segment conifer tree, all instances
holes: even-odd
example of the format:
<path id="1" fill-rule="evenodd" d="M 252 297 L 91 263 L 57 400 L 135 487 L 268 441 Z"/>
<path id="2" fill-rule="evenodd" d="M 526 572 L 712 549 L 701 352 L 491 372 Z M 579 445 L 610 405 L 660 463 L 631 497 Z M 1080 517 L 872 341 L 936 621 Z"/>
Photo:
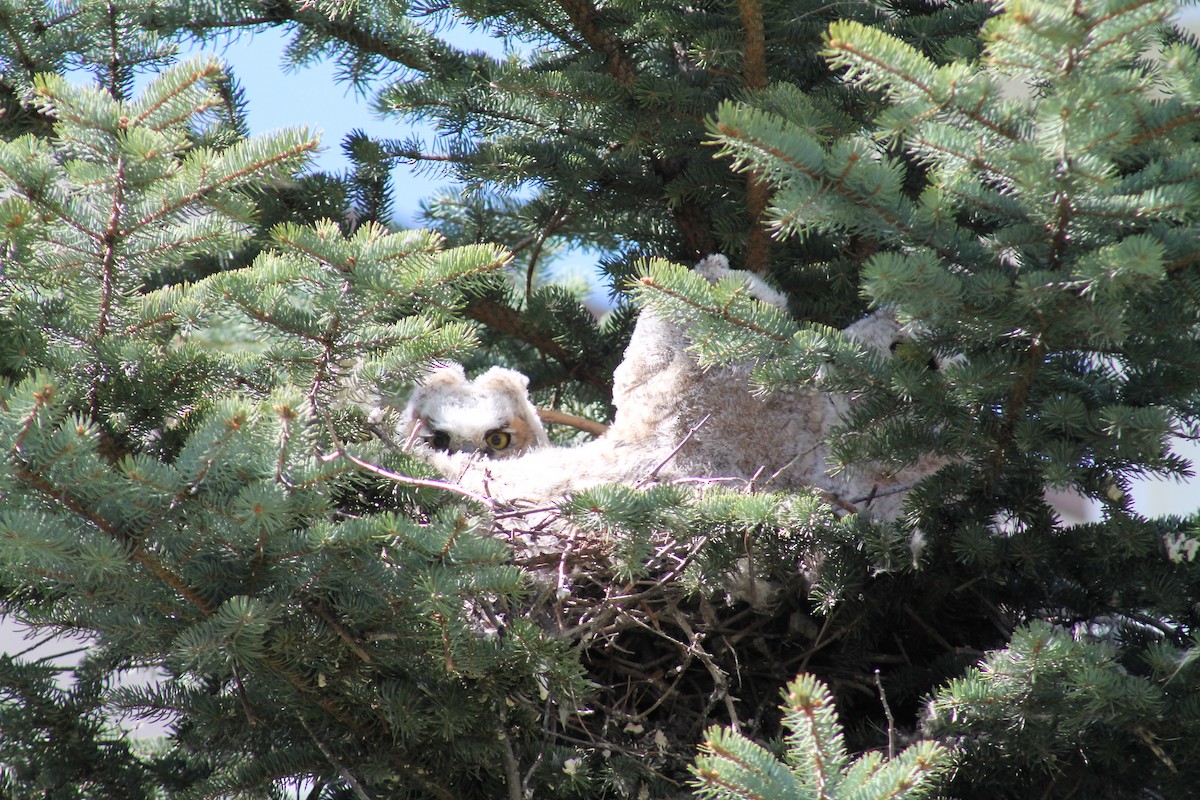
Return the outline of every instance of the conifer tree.
<path id="1" fill-rule="evenodd" d="M 75 668 L 6 655 L 0 661 L 0 788 L 12 797 L 473 797 L 873 797 L 1186 796 L 1199 777 L 1196 520 L 1144 517 L 1127 496 L 1134 477 L 1188 473 L 1171 442 L 1196 436 L 1200 373 L 1195 238 L 1200 47 L 1172 24 L 1173 3 L 1138 0 L 963 2 L 447 3 L 35 3 L 0 1 L 0 226 L 4 245 L 0 297 L 0 610 L 43 632 L 87 635 L 92 645 Z M 690 326 L 702 364 L 757 357 L 760 390 L 810 386 L 857 395 L 858 406 L 830 444 L 847 469 L 870 460 L 899 466 L 930 453 L 946 466 L 911 490 L 902 519 L 882 522 L 832 507 L 818 494 L 605 486 L 564 499 L 548 529 L 444 481 L 398 446 L 364 405 L 398 396 L 435 360 L 508 364 L 529 372 L 538 401 L 604 419 L 609 381 L 633 313 L 625 307 L 598 324 L 571 290 L 547 282 L 545 261 L 566 244 L 602 249 L 614 290 Z M 290 59 L 335 58 L 350 81 L 387 79 L 378 106 L 435 122 L 447 145 L 350 137 L 348 175 L 296 175 L 316 143 L 302 131 L 248 138 L 235 78 L 207 59 L 168 66 L 178 38 L 279 25 L 294 33 Z M 466 189 L 429 201 L 430 231 L 389 231 L 387 165 L 400 158 L 445 165 Z M 791 316 L 762 311 L 731 283 L 710 287 L 685 267 L 713 250 L 773 279 L 792 296 Z M 914 336 L 885 360 L 868 355 L 836 331 L 875 305 L 913 321 Z M 505 60 L 459 50 L 438 34 L 452 17 L 522 45 Z M 1044 498 L 1051 489 L 1076 490 L 1101 505 L 1101 522 L 1066 526 Z M 119 722 L 159 718 L 169 735 L 138 741 Z M 121 682 L 142 666 L 159 670 L 149 686 Z"/>

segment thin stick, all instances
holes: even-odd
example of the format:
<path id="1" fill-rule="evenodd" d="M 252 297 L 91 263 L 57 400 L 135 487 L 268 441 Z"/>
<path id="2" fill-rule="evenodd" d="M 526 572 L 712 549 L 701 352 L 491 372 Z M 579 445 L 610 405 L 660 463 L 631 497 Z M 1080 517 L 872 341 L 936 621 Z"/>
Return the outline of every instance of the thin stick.
<path id="1" fill-rule="evenodd" d="M 834 494 L 824 491 L 820 491 L 817 495 L 834 505 L 851 514 L 855 514 L 860 513 L 860 509 L 856 506 L 848 502 L 842 500 Z"/>
<path id="2" fill-rule="evenodd" d="M 895 721 L 881 679 L 880 669 L 876 668 L 874 672 L 875 681 L 886 718 L 888 722 L 888 758 L 891 759 L 895 757 Z"/>
<path id="3" fill-rule="evenodd" d="M 233 664 L 232 673 L 236 687 L 238 696 L 249 725 L 254 726 L 258 725 L 260 721 L 253 711 L 246 691 L 236 664 Z"/>
<path id="4" fill-rule="evenodd" d="M 494 507 L 493 501 L 489 498 L 454 484 L 441 481 L 411 477 L 395 473 L 359 458 L 343 449 L 336 454 L 346 459 L 360 468 L 371 473 L 402 484 L 428 488 L 439 489 L 455 493 L 479 503 L 490 509 Z"/>
<path id="5" fill-rule="evenodd" d="M 304 718 L 300 718 L 301 725 L 309 735 L 320 751 L 337 771 L 342 779 L 359 800 L 371 800 L 370 796 L 365 791 L 362 786 L 352 773 L 339 761 L 335 755 L 315 733 Z"/>
<path id="6" fill-rule="evenodd" d="M 682 439 L 676 447 L 646 476 L 639 481 L 634 488 L 640 488 L 647 483 L 655 479 L 658 474 L 679 452 L 690 439 L 710 418 L 711 414 L 706 414 Z"/>

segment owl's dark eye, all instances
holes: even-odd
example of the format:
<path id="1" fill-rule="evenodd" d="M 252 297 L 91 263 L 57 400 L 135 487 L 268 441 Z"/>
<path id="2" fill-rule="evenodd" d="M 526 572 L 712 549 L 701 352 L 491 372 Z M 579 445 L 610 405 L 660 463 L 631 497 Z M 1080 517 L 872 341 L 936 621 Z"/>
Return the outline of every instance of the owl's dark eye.
<path id="1" fill-rule="evenodd" d="M 485 438 L 486 445 L 493 450 L 497 451 L 506 449 L 511 444 L 511 434 L 502 430 L 496 430 L 488 433 Z"/>
<path id="2" fill-rule="evenodd" d="M 450 438 L 449 434 L 443 431 L 435 431 L 428 441 L 430 445 L 434 448 L 439 450 L 448 451 L 450 446 Z"/>
<path id="3" fill-rule="evenodd" d="M 926 365 L 929 370 L 935 372 L 940 369 L 940 363 L 936 357 L 937 356 L 930 356 Z M 903 342 L 898 340 L 891 343 L 888 350 L 895 355 L 901 348 Z"/>

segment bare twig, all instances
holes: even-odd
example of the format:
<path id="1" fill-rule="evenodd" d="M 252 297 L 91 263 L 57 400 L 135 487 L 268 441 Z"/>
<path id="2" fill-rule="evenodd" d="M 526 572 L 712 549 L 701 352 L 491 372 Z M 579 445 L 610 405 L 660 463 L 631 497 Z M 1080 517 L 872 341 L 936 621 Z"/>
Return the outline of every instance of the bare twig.
<path id="1" fill-rule="evenodd" d="M 635 488 L 640 488 L 656 478 L 658 474 L 679 452 L 699 429 L 710 419 L 711 415 L 707 414 L 694 426 L 693 426 L 670 453 L 644 477 L 635 485 Z"/>
<path id="2" fill-rule="evenodd" d="M 355 777 L 337 758 L 324 742 L 318 738 L 305 719 L 300 718 L 300 722 L 320 751 L 330 763 L 338 771 L 339 775 L 359 800 L 372 800 Z"/>
<path id="3" fill-rule="evenodd" d="M 829 492 L 821 491 L 819 496 L 833 505 L 851 514 L 856 514 L 861 511 L 858 507 L 851 503 L 844 501 L 835 495 Z"/>
<path id="4" fill-rule="evenodd" d="M 366 461 L 355 456 L 344 449 L 340 449 L 336 455 L 349 461 L 363 470 L 395 482 L 418 487 L 438 489 L 458 494 L 474 501 L 490 509 L 494 507 L 494 503 L 492 499 L 469 490 L 455 484 L 434 480 L 417 478 L 392 472 L 384 468 Z"/>
<path id="5" fill-rule="evenodd" d="M 895 720 L 882 683 L 880 671 L 877 667 L 874 672 L 875 682 L 877 688 L 888 725 L 887 733 L 888 735 L 888 758 L 891 759 L 895 757 Z"/>
<path id="6" fill-rule="evenodd" d="M 560 206 L 553 211 L 545 228 L 540 231 L 533 240 L 526 275 L 525 292 L 526 304 L 533 291 L 533 285 L 538 261 L 546 241 L 569 218 L 566 214 L 566 200 Z"/>
<path id="7" fill-rule="evenodd" d="M 259 725 L 260 721 L 254 712 L 252 708 L 239 671 L 236 664 L 232 664 L 232 673 L 234 680 L 239 701 L 246 716 L 248 724 L 251 726 Z"/>
<path id="8" fill-rule="evenodd" d="M 723 702 L 732 728 L 736 731 L 740 730 L 742 726 L 735 705 L 737 699 L 729 693 L 728 674 L 717 665 L 710 654 L 699 645 L 701 637 L 695 633 L 685 617 L 679 612 L 678 608 L 671 608 L 672 616 L 676 623 L 689 637 L 689 649 L 705 666 L 714 682 L 714 699 L 719 696 Z"/>

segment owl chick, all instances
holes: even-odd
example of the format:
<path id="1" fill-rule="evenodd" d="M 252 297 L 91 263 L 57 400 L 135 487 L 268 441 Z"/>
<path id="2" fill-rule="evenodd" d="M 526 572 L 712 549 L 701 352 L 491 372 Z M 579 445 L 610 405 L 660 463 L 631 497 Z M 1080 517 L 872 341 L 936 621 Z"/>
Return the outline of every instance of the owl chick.
<path id="1" fill-rule="evenodd" d="M 690 353 L 686 329 L 648 309 L 641 313 L 622 361 L 614 373 L 614 422 L 601 438 L 573 447 L 551 447 L 526 393 L 527 378 L 510 370 L 495 367 L 469 383 L 459 366 L 436 369 L 416 388 L 405 413 L 404 431 L 419 439 L 418 452 L 459 485 L 504 501 L 525 500 L 543 502 L 604 483 L 635 485 L 684 479 L 733 480 L 774 488 L 818 487 L 839 503 L 884 518 L 898 514 L 905 486 L 939 467 L 930 460 L 898 473 L 865 464 L 854 473 L 830 474 L 825 436 L 844 419 L 853 399 L 802 385 L 763 396 L 754 395 L 750 382 L 752 362 L 702 369 Z M 883 310 L 852 325 L 844 333 L 887 358 L 893 345 L 910 337 L 893 315 Z M 712 283 L 729 276 L 743 281 L 751 297 L 782 310 L 787 299 L 752 273 L 730 270 L 724 255 L 703 259 L 695 269 Z"/>
<path id="2" fill-rule="evenodd" d="M 461 365 L 451 363 L 432 370 L 413 391 L 404 412 L 400 431 L 408 441 L 419 440 L 432 450 L 447 453 L 475 453 L 492 458 L 512 458 L 548 444 L 547 434 L 528 395 L 528 378 L 515 370 L 492 366 L 473 381 L 468 380 Z"/>

